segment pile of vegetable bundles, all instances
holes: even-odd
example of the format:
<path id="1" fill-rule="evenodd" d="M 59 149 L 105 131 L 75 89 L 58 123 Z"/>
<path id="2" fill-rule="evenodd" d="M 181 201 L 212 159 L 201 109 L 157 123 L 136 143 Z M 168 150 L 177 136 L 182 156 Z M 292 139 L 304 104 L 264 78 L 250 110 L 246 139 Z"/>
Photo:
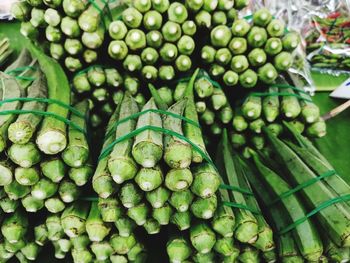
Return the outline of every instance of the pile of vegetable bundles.
<path id="1" fill-rule="evenodd" d="M 38 49 L 33 49 L 34 60 L 27 50 L 23 50 L 19 57 L 5 72 L 1 74 L 1 84 L 2 100 L 0 109 L 1 113 L 1 141 L 0 145 L 2 174 L 1 179 L 1 206 L 5 212 L 13 212 L 21 204 L 27 212 L 36 212 L 45 206 L 50 211 L 64 210 L 65 204 L 72 202 L 78 198 L 81 191 L 81 187 L 87 183 L 92 175 L 93 169 L 91 165 L 89 147 L 86 135 L 88 105 L 87 101 L 82 101 L 71 108 L 70 103 L 70 89 L 68 81 L 61 67 L 53 60 L 45 56 Z M 32 76 L 28 76 L 31 71 Z"/>

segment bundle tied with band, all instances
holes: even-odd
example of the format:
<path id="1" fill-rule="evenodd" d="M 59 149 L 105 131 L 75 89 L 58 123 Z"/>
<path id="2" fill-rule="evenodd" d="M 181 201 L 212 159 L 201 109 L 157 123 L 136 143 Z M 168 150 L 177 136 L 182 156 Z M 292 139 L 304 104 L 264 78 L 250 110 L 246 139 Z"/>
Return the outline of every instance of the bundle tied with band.
<path id="1" fill-rule="evenodd" d="M 101 48 L 106 40 L 106 34 L 110 23 L 128 6 L 122 1 L 92 0 L 81 1 L 77 0 L 51 1 L 44 1 L 32 0 L 30 1 L 19 1 L 14 3 L 11 8 L 11 12 L 15 18 L 21 21 L 21 25 L 20 32 L 26 37 L 34 41 L 43 42 L 49 46 L 48 52 L 50 56 L 59 61 L 63 61 L 65 68 L 72 72 L 77 72 L 85 67 L 94 63 L 98 60 L 97 49 Z"/>
<path id="2" fill-rule="evenodd" d="M 197 254 L 204 254 L 210 252 L 217 258 L 232 256 L 238 256 L 239 250 L 235 247 L 233 234 L 236 228 L 241 228 L 240 224 L 235 222 L 235 210 L 249 211 L 257 215 L 266 223 L 257 207 L 245 204 L 231 198 L 227 193 L 236 191 L 252 194 L 251 190 L 237 185 L 231 185 L 222 179 L 214 163 L 207 154 L 198 120 L 193 97 L 187 95 L 168 108 L 163 104 L 158 104 L 159 100 L 152 97 L 141 110 L 130 94 L 126 92 L 118 108 L 112 116 L 105 137 L 105 141 L 93 179 L 93 188 L 99 196 L 100 202 L 113 202 L 115 207 L 120 213 L 116 225 L 122 227 L 126 221 L 133 225 L 141 226 L 150 234 L 158 234 L 164 225 L 172 224 L 176 225 L 179 231 L 175 232 L 175 237 L 181 235 L 181 231 L 189 231 L 189 240 L 183 241 L 192 243 Z M 270 238 L 256 244 L 263 250 L 269 250 L 274 247 L 271 233 Z M 239 237 L 239 241 L 253 244 L 258 238 L 258 228 L 255 233 L 248 237 Z M 227 242 L 232 247 L 232 252 L 223 252 L 219 246 L 220 242 Z M 203 242 L 202 238 L 208 235 L 210 242 Z M 192 89 L 196 75 L 190 81 Z M 170 258 L 178 256 L 168 251 Z"/>
<path id="3" fill-rule="evenodd" d="M 97 134 L 105 127 L 119 100 L 119 98 L 123 96 L 124 91 L 129 91 L 131 95 L 135 98 L 141 108 L 145 103 L 145 96 L 140 92 L 141 82 L 140 80 L 132 76 L 123 74 L 118 69 L 97 64 L 86 68 L 74 74 L 73 81 L 73 90 L 77 98 L 88 97 L 90 104 L 90 115 L 91 125 Z"/>
<path id="4" fill-rule="evenodd" d="M 286 133 L 283 124 L 284 120 L 296 128 L 300 133 L 304 134 L 310 138 L 319 138 L 325 136 L 326 132 L 326 126 L 325 122 L 320 116 L 320 109 L 312 100 L 311 96 L 302 89 L 292 86 L 281 81 L 276 84 L 270 85 L 267 92 L 252 92 L 246 97 L 241 105 L 236 108 L 235 115 L 232 122 L 233 128 L 230 132 L 231 140 L 235 149 L 242 151 L 249 156 L 248 146 L 260 151 L 266 147 L 266 137 L 263 133 L 263 126 L 271 131 L 276 135 L 282 135 Z"/>
<path id="5" fill-rule="evenodd" d="M 65 91 L 63 81 L 58 92 L 48 72 L 52 73 L 49 68 L 45 66 L 44 58 L 33 59 L 26 49 L 24 50 L 16 61 L 4 73 L 0 73 L 1 96 L 0 107 L 0 142 L 1 168 L 2 174 L 0 182 L 2 195 L 0 205 L 5 213 L 13 213 L 21 203 L 27 212 L 35 212 L 44 208 L 51 212 L 56 213 L 62 211 L 65 207 L 65 203 L 70 203 L 78 199 L 82 191 L 82 187 L 90 180 L 93 170 L 88 140 L 87 124 L 89 105 L 87 101 L 83 101 L 71 107 L 62 97 L 70 98 L 69 84 Z M 33 61 L 34 65 L 26 64 L 28 60 Z M 58 78 L 60 68 L 55 67 Z"/>
<path id="6" fill-rule="evenodd" d="M 309 140 L 302 136 L 296 128 L 284 121 L 284 127 L 289 133 L 288 139 L 281 139 L 265 128 L 263 129 L 269 143 L 271 153 L 250 150 L 254 165 L 246 168 L 248 178 L 254 188 L 254 192 L 259 198 L 268 216 L 276 234 L 276 239 L 280 248 L 279 253 L 281 257 L 300 257 L 310 261 L 319 260 L 323 254 L 330 258 L 342 258 L 347 255 L 341 251 L 347 251 L 349 246 L 349 221 L 350 215 L 348 211 L 350 187 L 338 174 L 328 162 L 312 144 Z M 286 251 L 290 251 L 289 256 Z"/>

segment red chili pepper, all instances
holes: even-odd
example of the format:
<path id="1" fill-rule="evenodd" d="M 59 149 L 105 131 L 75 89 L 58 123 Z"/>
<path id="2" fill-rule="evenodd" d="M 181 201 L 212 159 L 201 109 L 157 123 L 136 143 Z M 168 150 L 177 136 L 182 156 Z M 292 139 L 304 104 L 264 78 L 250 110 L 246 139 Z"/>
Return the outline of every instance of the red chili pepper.
<path id="1" fill-rule="evenodd" d="M 347 44 L 350 44 L 350 39 L 348 39 L 344 42 Z"/>
<path id="2" fill-rule="evenodd" d="M 327 17 L 329 18 L 332 18 L 333 19 L 337 18 L 341 16 L 341 13 L 340 12 L 336 12 L 331 14 Z"/>
<path id="3" fill-rule="evenodd" d="M 335 36 L 327 36 L 327 41 L 330 42 L 337 42 L 337 41 L 339 38 Z"/>
<path id="4" fill-rule="evenodd" d="M 350 21 L 347 21 L 343 23 L 339 26 L 342 27 L 350 27 Z"/>

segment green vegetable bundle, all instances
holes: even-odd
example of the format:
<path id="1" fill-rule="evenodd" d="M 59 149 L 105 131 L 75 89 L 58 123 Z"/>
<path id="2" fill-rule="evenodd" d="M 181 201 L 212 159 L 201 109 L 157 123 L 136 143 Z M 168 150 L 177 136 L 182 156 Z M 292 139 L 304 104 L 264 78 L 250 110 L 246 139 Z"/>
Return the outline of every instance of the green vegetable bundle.
<path id="1" fill-rule="evenodd" d="M 0 155 L 1 170 L 0 187 L 1 196 L 0 206 L 5 213 L 12 213 L 21 205 L 28 212 L 36 212 L 44 208 L 53 213 L 60 212 L 65 208 L 65 204 L 77 200 L 81 193 L 82 187 L 91 179 L 93 172 L 93 168 L 91 164 L 89 147 L 86 135 L 87 122 L 86 118 L 89 108 L 88 101 L 77 103 L 74 107 L 70 107 L 70 91 L 69 84 L 62 69 L 57 62 L 46 56 L 33 46 L 32 53 L 35 58 L 33 67 L 29 66 L 29 61 L 33 60 L 28 51 L 24 50 L 16 61 L 4 73 L 0 73 L 2 98 L 0 106 Z M 35 73 L 30 77 L 24 75 L 23 70 L 28 68 Z"/>
<path id="2" fill-rule="evenodd" d="M 225 131 L 223 137 L 218 147 L 216 161 L 221 177 L 222 182 L 226 187 L 221 188 L 218 195 L 218 208 L 210 222 L 196 221 L 196 224 L 190 226 L 188 233 L 184 232 L 172 234 L 167 244 L 167 251 L 171 262 L 182 262 L 191 258 L 193 262 L 260 262 L 264 261 L 269 262 L 273 262 L 277 261 L 272 229 L 265 219 L 255 198 L 239 158 L 234 154 L 226 132 Z"/>
<path id="3" fill-rule="evenodd" d="M 86 65 L 93 64 L 98 58 L 98 50 L 101 49 L 105 40 L 106 30 L 113 17 L 118 16 L 122 10 L 127 7 L 121 2 L 117 1 L 110 2 L 102 0 L 87 1 L 87 0 L 44 0 L 35 1 L 29 0 L 14 3 L 12 7 L 12 13 L 14 17 L 22 22 L 20 31 L 25 36 L 39 43 L 45 43 L 48 47 L 48 53 L 54 58 L 62 62 L 69 71 L 75 72 L 81 69 Z"/>
<path id="4" fill-rule="evenodd" d="M 174 79 L 177 72 L 185 72 L 190 70 L 192 66 L 192 56 L 196 46 L 193 38 L 196 33 L 197 28 L 195 22 L 190 19 L 191 15 L 187 7 L 179 1 L 171 3 L 167 0 L 156 1 L 146 0 L 132 1 L 132 5 L 127 9 L 122 12 L 121 19 L 112 22 L 109 26 L 109 35 L 113 40 L 109 43 L 108 52 L 111 58 L 122 63 L 124 70 L 130 74 L 141 76 L 147 81 L 152 82 L 159 79 L 166 81 Z"/>
<path id="5" fill-rule="evenodd" d="M 286 121 L 295 127 L 299 132 L 304 134 L 310 138 L 319 138 L 325 136 L 326 132 L 326 124 L 320 117 L 320 111 L 317 105 L 314 104 L 310 96 L 304 91 L 284 83 L 271 85 L 267 93 L 250 93 L 241 106 L 237 110 L 232 122 L 233 128 L 231 135 L 231 140 L 236 149 L 245 149 L 245 147 L 252 147 L 258 150 L 264 149 L 266 139 L 262 131 L 263 127 L 267 127 L 272 132 L 277 135 L 285 134 L 282 120 Z"/>
<path id="6" fill-rule="evenodd" d="M 211 30 L 210 35 L 210 44 L 204 46 L 201 51 L 201 58 L 204 63 L 208 65 L 209 72 L 212 77 L 220 80 L 228 86 L 234 86 L 238 85 L 245 88 L 255 88 L 259 82 L 265 84 L 270 84 L 274 83 L 280 73 L 287 71 L 292 66 L 293 60 L 292 52 L 298 46 L 300 41 L 299 37 L 296 33 L 290 32 L 286 33 L 284 22 L 273 17 L 268 10 L 264 8 L 257 11 L 253 14 L 252 23 L 250 23 L 245 19 L 235 19 L 231 27 L 226 24 L 218 25 Z"/>
<path id="7" fill-rule="evenodd" d="M 224 91 L 219 83 L 211 79 L 207 73 L 203 70 L 201 70 L 194 84 L 195 101 L 196 110 L 198 114 L 199 118 L 200 124 L 210 129 L 210 132 L 205 135 L 221 135 L 223 128 L 228 126 L 231 122 L 234 115 L 229 99 L 226 95 Z M 186 81 L 180 80 L 175 89 L 173 96 L 175 101 L 181 99 L 184 95 L 184 91 L 188 82 Z"/>
<path id="8" fill-rule="evenodd" d="M 89 99 L 90 105 L 90 117 L 92 128 L 103 128 L 106 124 L 119 100 L 123 95 L 124 91 L 129 91 L 135 98 L 138 104 L 142 106 L 145 102 L 145 99 L 142 93 L 139 93 L 141 83 L 138 79 L 128 75 L 122 75 L 117 69 L 111 68 L 106 68 L 96 65 L 88 68 L 77 73 L 73 78 L 73 87 L 77 98 L 85 97 Z"/>
<path id="9" fill-rule="evenodd" d="M 146 258 L 146 251 L 142 243 L 137 240 L 136 236 L 132 234 L 126 235 L 119 232 L 116 227 L 109 223 L 105 223 L 102 219 L 106 217 L 110 217 L 114 211 L 111 212 L 105 204 L 97 201 L 76 201 L 66 208 L 62 212 L 53 214 L 47 213 L 37 222 L 33 222 L 30 216 L 24 212 L 22 208 L 17 208 L 15 212 L 8 216 L 1 224 L 1 232 L 2 240 L 0 244 L 1 253 L 0 258 L 3 262 L 15 257 L 21 262 L 36 261 L 40 252 L 44 250 L 47 245 L 52 245 L 54 249 L 54 258 L 61 260 L 68 260 L 69 254 L 74 262 L 140 262 L 145 262 Z"/>
<path id="10" fill-rule="evenodd" d="M 130 94 L 126 93 L 120 105 L 117 121 L 112 123 L 113 128 L 109 131 L 105 140 L 105 146 L 93 179 L 93 187 L 100 197 L 105 198 L 116 196 L 125 210 L 126 215 L 138 225 L 143 226 L 153 234 L 157 233 L 162 225 L 169 225 L 173 213 L 187 212 L 186 217 L 191 212 L 198 218 L 207 219 L 211 218 L 216 208 L 216 198 L 215 194 L 219 186 L 219 178 L 216 172 L 203 158 L 200 154 L 206 152 L 203 143 L 195 144 L 197 148 L 201 148 L 200 153 L 195 150 L 193 155 L 190 142 L 194 143 L 203 141 L 196 124 L 184 122 L 191 122 L 188 116 L 196 113 L 186 107 L 186 99 L 173 104 L 162 117 L 153 98 L 146 103 L 140 112 L 137 104 Z M 205 211 L 200 211 L 205 202 L 213 204 Z M 183 115 L 187 120 L 182 121 Z M 162 134 L 163 129 L 167 132 Z M 193 135 L 194 141 L 190 139 Z"/>
<path id="11" fill-rule="evenodd" d="M 283 259 L 292 258 L 300 260 L 319 261 L 325 258 L 331 261 L 342 262 L 349 261 L 349 199 L 350 187 L 337 173 L 325 158 L 307 138 L 303 137 L 295 127 L 285 122 L 284 124 L 289 134 L 288 140 L 281 140 L 268 129 L 264 130 L 272 150 L 270 154 L 251 152 L 255 166 L 255 170 L 251 170 L 251 166 L 246 166 L 248 177 L 262 202 L 269 212 L 271 220 L 275 228 L 279 233 L 279 257 Z"/>

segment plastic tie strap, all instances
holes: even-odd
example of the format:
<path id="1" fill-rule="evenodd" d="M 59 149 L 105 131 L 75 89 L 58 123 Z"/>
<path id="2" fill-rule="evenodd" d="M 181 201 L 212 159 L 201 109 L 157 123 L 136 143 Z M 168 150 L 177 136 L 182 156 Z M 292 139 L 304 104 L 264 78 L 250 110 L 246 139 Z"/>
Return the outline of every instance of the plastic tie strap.
<path id="1" fill-rule="evenodd" d="M 290 190 L 283 193 L 278 197 L 271 202 L 268 206 L 269 207 L 270 207 L 274 205 L 280 201 L 292 195 L 297 192 L 310 186 L 326 178 L 336 174 L 336 171 L 334 170 L 330 170 L 319 176 L 311 179 L 305 182 Z"/>
<path id="2" fill-rule="evenodd" d="M 125 122 L 130 120 L 135 119 L 145 114 L 150 112 L 154 113 L 158 113 L 170 116 L 176 118 L 180 119 L 198 128 L 200 128 L 200 126 L 198 123 L 191 120 L 187 118 L 180 115 L 169 112 L 164 110 L 156 109 L 149 109 L 144 111 L 136 113 L 125 118 L 116 122 L 111 128 L 108 132 L 105 137 L 105 139 L 109 138 L 116 130 L 119 125 Z"/>
<path id="3" fill-rule="evenodd" d="M 312 100 L 304 97 L 298 94 L 296 94 L 285 92 L 273 92 L 269 93 L 263 92 L 254 92 L 250 94 L 250 96 L 261 97 L 277 96 L 294 97 L 299 98 L 297 99 L 303 100 L 309 102 L 313 102 Z"/>
<path id="4" fill-rule="evenodd" d="M 188 143 L 199 153 L 200 153 L 203 158 L 217 170 L 213 162 L 210 157 L 206 154 L 205 154 L 203 150 L 184 136 L 180 134 L 170 130 L 156 126 L 148 125 L 146 125 L 127 134 L 120 137 L 114 141 L 102 151 L 98 159 L 100 160 L 108 156 L 108 155 L 116 144 L 125 140 L 132 138 L 141 133 L 147 130 L 151 130 L 157 132 L 161 132 L 168 135 L 175 136 Z"/>
<path id="5" fill-rule="evenodd" d="M 289 89 L 288 88 L 296 91 L 300 93 L 307 94 L 308 94 L 305 90 L 292 86 L 288 84 L 274 84 L 270 86 L 273 87 L 285 89 Z"/>
<path id="6" fill-rule="evenodd" d="M 39 102 L 50 104 L 54 104 L 58 105 L 63 108 L 67 109 L 72 113 L 80 118 L 85 119 L 86 119 L 86 116 L 77 110 L 73 107 L 62 102 L 58 100 L 46 98 L 34 98 L 25 97 L 21 98 L 12 98 L 1 101 L 0 102 L 0 106 L 6 103 L 9 103 L 17 101 L 24 102 L 30 102 L 34 101 Z"/>
<path id="7" fill-rule="evenodd" d="M 317 207 L 311 211 L 303 217 L 295 221 L 294 222 L 278 232 L 279 235 L 282 235 L 292 230 L 307 220 L 311 217 L 319 212 L 324 209 L 334 204 L 340 203 L 342 202 L 346 202 L 350 201 L 350 194 L 346 194 L 348 195 L 339 196 L 332 199 L 326 201 L 322 203 Z"/>
<path id="8" fill-rule="evenodd" d="M 88 0 L 91 5 L 99 12 L 102 17 L 104 14 L 103 10 L 104 8 L 102 10 L 96 2 L 96 0 Z M 100 1 L 104 4 L 108 11 L 108 16 L 109 14 L 110 19 L 112 19 L 112 17 L 109 7 L 109 0 L 105 1 L 107 0 L 98 0 Z M 105 22 L 103 18 L 101 18 L 102 21 L 105 27 L 106 27 Z"/>
<path id="9" fill-rule="evenodd" d="M 36 79 L 35 77 L 23 76 L 17 73 L 22 73 L 26 71 L 26 70 L 30 70 L 35 71 L 37 70 L 37 68 L 32 66 L 24 66 L 22 67 L 16 68 L 12 70 L 6 71 L 4 72 L 7 74 L 13 76 L 17 79 L 23 80 L 34 81 Z"/>
<path id="10" fill-rule="evenodd" d="M 16 114 L 20 115 L 21 114 L 33 114 L 48 117 L 52 117 L 58 120 L 63 122 L 67 125 L 68 125 L 81 132 L 87 137 L 87 132 L 79 126 L 73 122 L 59 115 L 49 112 L 40 111 L 36 110 L 8 110 L 6 111 L 0 111 L 0 115 L 5 115 Z"/>
<path id="11" fill-rule="evenodd" d="M 101 65 L 92 65 L 84 69 L 79 71 L 80 72 L 75 73 L 74 77 L 84 74 L 95 68 L 100 68 L 105 69 L 108 67 Z"/>
<path id="12" fill-rule="evenodd" d="M 260 215 L 261 213 L 261 212 L 253 208 L 249 207 L 248 206 L 236 203 L 224 201 L 223 203 L 222 201 L 223 205 L 224 205 L 229 207 L 241 209 L 249 211 L 253 213 L 254 214 Z"/>
<path id="13" fill-rule="evenodd" d="M 253 19 L 253 14 L 245 16 L 242 18 L 248 21 Z M 285 31 L 284 29 L 285 33 L 289 33 L 289 31 L 287 27 L 285 27 Z M 277 17 L 273 16 L 272 15 L 273 19 L 277 19 L 275 18 Z"/>
<path id="14" fill-rule="evenodd" d="M 249 191 L 251 190 L 241 188 L 239 187 L 223 184 L 221 184 L 220 187 L 222 189 L 229 190 L 237 192 L 248 195 L 253 196 L 254 196 L 253 192 Z"/>

